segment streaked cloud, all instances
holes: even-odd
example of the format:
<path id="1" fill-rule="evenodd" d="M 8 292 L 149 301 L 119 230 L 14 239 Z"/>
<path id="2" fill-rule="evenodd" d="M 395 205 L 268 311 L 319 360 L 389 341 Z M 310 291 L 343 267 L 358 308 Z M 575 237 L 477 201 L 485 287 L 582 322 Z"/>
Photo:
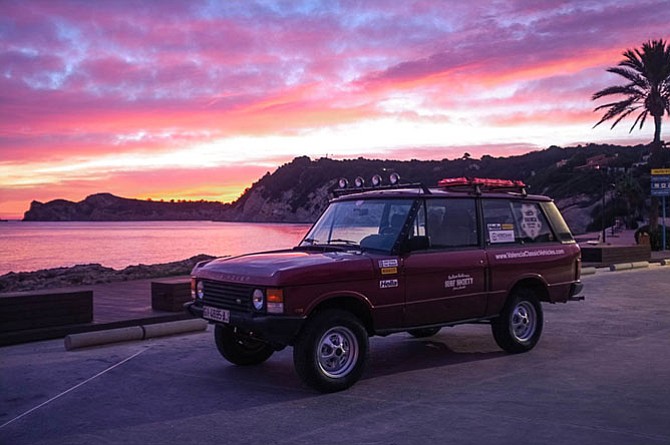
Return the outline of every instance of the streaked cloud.
<path id="1" fill-rule="evenodd" d="M 434 0 L 390 1 L 176 1 L 146 2 L 15 1 L 0 2 L 0 216 L 18 217 L 32 199 L 46 200 L 61 197 L 78 200 L 98 190 L 139 197 L 234 199 L 262 173 L 296 156 L 412 158 L 442 159 L 444 154 L 507 155 L 557 145 L 592 142 L 630 141 L 631 145 L 651 139 L 651 127 L 629 134 L 626 124 L 614 130 L 592 127 L 597 120 L 590 94 L 617 80 L 604 69 L 619 62 L 622 51 L 654 38 L 669 38 L 670 9 L 665 1 L 490 1 L 449 2 Z"/>

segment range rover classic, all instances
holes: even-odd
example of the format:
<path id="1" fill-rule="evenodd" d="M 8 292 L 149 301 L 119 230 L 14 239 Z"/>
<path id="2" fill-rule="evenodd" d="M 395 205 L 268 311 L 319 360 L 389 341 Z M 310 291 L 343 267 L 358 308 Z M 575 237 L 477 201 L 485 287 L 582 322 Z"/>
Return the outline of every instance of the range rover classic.
<path id="1" fill-rule="evenodd" d="M 295 370 L 304 383 L 323 393 L 347 389 L 361 377 L 368 359 L 369 337 L 405 332 L 419 338 L 435 335 L 442 327 L 468 323 L 489 323 L 497 345 L 509 353 L 529 352 L 539 341 L 543 327 L 542 303 L 559 303 L 580 299 L 580 250 L 554 202 L 548 197 L 528 194 L 522 182 L 496 179 L 460 178 L 444 179 L 431 189 L 420 184 L 398 185 L 389 186 L 349 188 L 343 179 L 335 197 L 298 246 L 290 249 L 223 258 L 199 264 L 192 270 L 192 302 L 186 304 L 187 311 L 214 324 L 215 343 L 221 355 L 231 363 L 242 366 L 263 363 L 275 352 L 291 345 Z"/>

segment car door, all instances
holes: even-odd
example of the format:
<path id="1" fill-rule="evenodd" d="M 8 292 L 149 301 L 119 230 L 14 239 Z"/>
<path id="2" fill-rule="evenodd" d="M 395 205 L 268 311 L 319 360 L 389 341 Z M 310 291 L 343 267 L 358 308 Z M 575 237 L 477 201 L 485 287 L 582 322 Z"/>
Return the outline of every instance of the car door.
<path id="1" fill-rule="evenodd" d="M 480 317 L 484 315 L 486 308 L 486 253 L 481 247 L 479 238 L 475 198 L 434 198 L 425 200 L 424 204 L 417 214 L 413 232 L 417 236 L 428 236 L 429 244 L 427 249 L 413 251 L 403 256 L 403 276 L 406 287 L 405 308 L 405 326 L 409 327 L 422 325 L 437 324 Z"/>

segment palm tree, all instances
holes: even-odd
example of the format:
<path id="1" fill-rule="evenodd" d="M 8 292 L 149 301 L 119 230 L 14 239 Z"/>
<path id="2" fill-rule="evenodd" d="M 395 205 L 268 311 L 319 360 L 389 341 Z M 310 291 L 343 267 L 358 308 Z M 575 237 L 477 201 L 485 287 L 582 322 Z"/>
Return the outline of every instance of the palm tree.
<path id="1" fill-rule="evenodd" d="M 615 67 L 610 67 L 607 71 L 624 77 L 630 82 L 624 85 L 607 87 L 597 92 L 592 96 L 592 100 L 596 100 L 606 96 L 615 95 L 625 96 L 622 100 L 598 106 L 594 111 L 607 109 L 606 113 L 594 127 L 605 121 L 616 118 L 611 128 L 615 127 L 622 119 L 635 112 L 639 112 L 630 130 L 631 132 L 639 122 L 640 130 L 649 114 L 653 117 L 655 128 L 653 144 L 654 151 L 661 149 L 661 122 L 665 113 L 670 114 L 670 47 L 664 39 L 649 41 L 643 44 L 641 49 L 627 50 L 623 53 L 624 59 Z"/>

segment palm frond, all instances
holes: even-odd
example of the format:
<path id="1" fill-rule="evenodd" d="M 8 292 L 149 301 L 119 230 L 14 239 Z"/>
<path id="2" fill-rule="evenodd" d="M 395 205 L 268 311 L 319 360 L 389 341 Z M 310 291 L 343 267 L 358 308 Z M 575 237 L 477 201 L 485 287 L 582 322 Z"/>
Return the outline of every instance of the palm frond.
<path id="1" fill-rule="evenodd" d="M 629 69 L 617 67 L 613 67 L 606 70 L 607 71 L 619 75 L 629 80 L 634 84 L 639 85 L 647 85 L 648 83 L 640 73 Z"/>
<path id="2" fill-rule="evenodd" d="M 642 44 L 640 48 L 628 49 L 622 53 L 623 59 L 615 66 L 606 70 L 625 79 L 630 83 L 607 87 L 593 94 L 592 101 L 610 96 L 620 96 L 621 100 L 610 102 L 596 107 L 594 111 L 606 110 L 604 114 L 594 127 L 606 121 L 613 120 L 612 129 L 624 119 L 638 112 L 630 131 L 637 127 L 642 128 L 649 114 L 658 117 L 659 113 L 670 115 L 670 46 L 663 40 L 649 40 Z"/>
<path id="3" fill-rule="evenodd" d="M 645 94 L 642 90 L 636 89 L 634 85 L 627 85 L 623 86 L 616 86 L 608 87 L 602 90 L 597 92 L 592 96 L 592 100 L 595 100 L 605 96 L 612 95 L 638 96 L 642 96 Z"/>
<path id="4" fill-rule="evenodd" d="M 626 109 L 624 108 L 632 107 L 630 106 L 636 102 L 636 101 L 631 98 L 629 98 L 624 100 L 616 102 L 613 102 L 601 105 L 595 108 L 594 111 L 598 111 L 602 109 L 609 108 Z"/>
<path id="5" fill-rule="evenodd" d="M 593 111 L 609 108 L 600 120 L 593 126 L 595 127 L 602 123 L 615 117 L 623 113 L 625 113 L 624 117 L 636 110 L 640 108 L 640 105 L 633 107 L 634 101 L 629 99 L 623 101 L 611 103 L 599 106 Z M 613 126 L 616 125 L 617 121 Z"/>
<path id="6" fill-rule="evenodd" d="M 640 113 L 631 127 L 628 133 L 632 132 L 639 120 L 640 124 L 640 128 L 641 130 L 648 114 L 648 110 L 645 110 L 641 113 Z"/>
<path id="7" fill-rule="evenodd" d="M 612 124 L 610 128 L 611 129 L 612 129 L 623 119 L 635 111 L 634 109 L 626 109 L 618 113 L 614 114 L 616 115 L 620 114 L 620 115 Z M 614 116 L 609 117 L 613 119 Z"/>

